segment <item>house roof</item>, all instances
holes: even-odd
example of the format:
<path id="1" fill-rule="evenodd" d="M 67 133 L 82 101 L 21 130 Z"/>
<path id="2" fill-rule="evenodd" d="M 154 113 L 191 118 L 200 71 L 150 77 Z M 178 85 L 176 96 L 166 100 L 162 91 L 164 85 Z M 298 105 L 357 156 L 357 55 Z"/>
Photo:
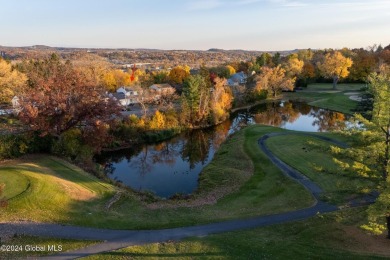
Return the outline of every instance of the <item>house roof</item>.
<path id="1" fill-rule="evenodd" d="M 162 83 L 164 84 L 154 84 L 149 87 L 156 87 L 160 89 L 167 88 L 172 88 L 172 86 L 171 85 L 167 83 Z"/>
<path id="2" fill-rule="evenodd" d="M 126 98 L 124 93 L 112 93 L 112 95 L 111 93 L 112 97 L 116 99 L 117 100 L 125 99 Z"/>
<path id="3" fill-rule="evenodd" d="M 245 79 L 247 77 L 245 73 L 243 72 L 239 72 L 234 74 L 228 79 L 230 79 L 234 81 L 240 81 L 241 79 Z"/>

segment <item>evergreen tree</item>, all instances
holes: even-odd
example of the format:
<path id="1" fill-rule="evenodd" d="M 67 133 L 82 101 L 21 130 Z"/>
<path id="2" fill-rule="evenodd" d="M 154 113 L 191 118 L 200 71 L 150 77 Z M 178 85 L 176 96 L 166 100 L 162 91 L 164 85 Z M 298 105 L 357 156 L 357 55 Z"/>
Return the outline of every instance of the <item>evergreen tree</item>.
<path id="1" fill-rule="evenodd" d="M 344 156 L 344 160 L 335 159 L 335 162 L 339 164 L 344 170 L 364 176 L 379 181 L 379 197 L 373 205 L 369 207 L 369 224 L 362 227 L 375 233 L 381 233 L 386 229 L 384 221 L 386 217 L 387 223 L 387 229 L 390 237 L 390 178 L 389 176 L 390 166 L 390 75 L 389 69 L 382 68 L 380 74 L 374 73 L 369 76 L 370 89 L 374 97 L 371 119 L 367 119 L 360 115 L 355 115 L 355 120 L 363 124 L 363 127 L 357 127 L 348 130 L 344 132 L 355 139 L 355 143 L 351 148 L 342 150 L 334 147 L 332 148 L 335 153 Z"/>

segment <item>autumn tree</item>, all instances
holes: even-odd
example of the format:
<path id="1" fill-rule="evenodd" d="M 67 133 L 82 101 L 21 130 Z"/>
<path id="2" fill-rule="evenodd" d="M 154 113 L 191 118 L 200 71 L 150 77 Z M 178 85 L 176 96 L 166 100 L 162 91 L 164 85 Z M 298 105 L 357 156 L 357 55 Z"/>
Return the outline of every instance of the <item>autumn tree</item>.
<path id="1" fill-rule="evenodd" d="M 11 64 L 4 60 L 0 58 L 0 103 L 9 103 L 19 90 L 21 88 L 26 84 L 27 78 L 26 76 L 15 69 L 12 68 Z"/>
<path id="2" fill-rule="evenodd" d="M 256 78 L 256 85 L 255 89 L 258 91 L 265 90 L 269 92 L 274 98 L 283 90 L 293 90 L 294 86 L 295 79 L 290 78 L 286 76 L 286 71 L 279 64 L 276 68 L 264 67 L 261 68 L 261 73 Z"/>
<path id="3" fill-rule="evenodd" d="M 313 57 L 314 54 L 312 50 L 311 49 L 307 49 L 305 50 L 301 50 L 297 52 L 298 59 L 305 61 L 303 62 L 311 61 Z"/>
<path id="4" fill-rule="evenodd" d="M 173 82 L 178 84 L 182 84 L 185 79 L 190 75 L 190 68 L 187 66 L 177 66 L 171 70 L 169 74 L 169 79 Z"/>
<path id="5" fill-rule="evenodd" d="M 212 89 L 210 100 L 210 108 L 213 119 L 213 123 L 219 123 L 227 119 L 229 115 L 229 111 L 232 105 L 233 96 L 231 90 L 227 85 L 226 83 L 226 79 L 225 79 L 218 78 L 214 79 L 214 85 Z"/>
<path id="6" fill-rule="evenodd" d="M 336 89 L 339 79 L 347 77 L 349 74 L 349 69 L 352 65 L 353 63 L 351 59 L 349 58 L 344 57 L 340 52 L 336 51 L 336 52 L 326 54 L 323 62 L 319 62 L 318 61 L 317 66 L 321 73 L 322 77 L 333 79 L 333 89 Z"/>
<path id="7" fill-rule="evenodd" d="M 388 48 L 390 45 L 388 46 L 384 49 L 384 50 L 377 54 L 379 59 L 379 63 L 383 63 L 389 65 L 390 65 L 390 49 L 388 49 Z"/>
<path id="8" fill-rule="evenodd" d="M 111 71 L 107 71 L 102 77 L 101 82 L 102 80 L 102 84 L 105 88 L 107 90 L 110 92 L 115 92 L 118 86 L 114 75 Z"/>
<path id="9" fill-rule="evenodd" d="M 390 163 L 390 71 L 382 66 L 380 74 L 374 73 L 369 76 L 369 86 L 373 94 L 374 100 L 371 120 L 369 120 L 360 115 L 356 115 L 355 119 L 359 122 L 363 123 L 364 127 L 359 127 L 345 131 L 345 134 L 354 137 L 355 143 L 352 148 L 341 150 L 343 149 L 332 148 L 339 158 L 334 159 L 344 170 L 380 181 L 379 189 L 381 193 L 375 204 L 371 206 L 368 211 L 370 224 L 364 226 L 365 228 L 378 233 L 385 230 L 385 226 L 381 220 L 385 217 L 387 221 L 387 229 L 390 237 Z"/>
<path id="10" fill-rule="evenodd" d="M 296 77 L 302 72 L 304 64 L 304 61 L 299 59 L 298 56 L 299 55 L 294 54 L 292 55 L 290 55 L 290 56 L 284 65 L 285 66 L 283 66 L 286 71 L 286 74 L 291 77 L 293 78 Z"/>
<path id="11" fill-rule="evenodd" d="M 124 70 L 117 69 L 115 70 L 112 71 L 112 72 L 116 82 L 116 86 L 119 87 L 123 86 L 127 86 L 131 85 L 131 76 L 130 74 L 123 71 Z"/>
<path id="12" fill-rule="evenodd" d="M 108 72 L 112 70 L 113 65 L 104 58 L 96 54 L 90 53 L 74 53 L 71 57 L 71 61 L 73 66 L 78 70 L 82 71 L 84 76 L 90 80 L 88 81 L 95 81 L 97 85 L 101 85 L 104 76 Z"/>
<path id="13" fill-rule="evenodd" d="M 157 110 L 151 119 L 149 123 L 149 128 L 153 130 L 159 130 L 164 128 L 165 126 L 165 116 L 161 112 Z"/>
<path id="14" fill-rule="evenodd" d="M 226 67 L 229 73 L 229 77 L 234 74 L 236 73 L 236 71 L 231 65 L 227 65 Z"/>
<path id="15" fill-rule="evenodd" d="M 350 69 L 350 73 L 348 77 L 353 80 L 360 81 L 367 81 L 368 77 L 374 70 L 377 65 L 377 61 L 376 60 L 375 55 L 362 49 L 359 50 L 355 52 L 355 54 L 352 59 L 353 63 Z"/>
<path id="16" fill-rule="evenodd" d="M 55 137 L 59 137 L 63 133 L 70 129 L 78 127 L 85 128 L 96 126 L 97 121 L 104 122 L 110 121 L 117 112 L 119 108 L 116 102 L 105 95 L 105 89 L 94 81 L 85 76 L 82 71 L 75 69 L 70 62 L 63 63 L 58 57 L 54 56 L 45 60 L 32 61 L 26 66 L 29 85 L 23 92 L 18 93 L 20 108 L 19 118 L 33 130 L 38 131 L 43 135 L 49 134 Z"/>
<path id="17" fill-rule="evenodd" d="M 129 75 L 130 80 L 130 84 L 132 85 L 136 85 L 140 83 L 140 82 L 144 77 L 146 73 L 145 71 L 140 69 L 134 68 L 127 70 L 127 74 Z"/>

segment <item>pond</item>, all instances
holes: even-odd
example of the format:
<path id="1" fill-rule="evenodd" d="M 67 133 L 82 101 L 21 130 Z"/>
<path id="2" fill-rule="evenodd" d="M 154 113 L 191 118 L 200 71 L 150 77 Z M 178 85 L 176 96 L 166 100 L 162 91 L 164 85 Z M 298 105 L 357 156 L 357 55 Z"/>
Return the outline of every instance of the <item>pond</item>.
<path id="1" fill-rule="evenodd" d="M 239 130 L 244 126 L 254 124 L 261 124 L 270 125 L 287 129 L 300 131 L 321 132 L 343 128 L 347 119 L 344 114 L 319 108 L 312 107 L 304 103 L 284 101 L 280 102 L 262 104 L 247 110 L 235 112 L 230 119 L 215 127 L 208 129 L 189 131 L 171 139 L 154 145 L 140 145 L 135 147 L 114 152 L 107 152 L 98 157 L 97 161 L 105 166 L 106 173 L 109 178 L 120 182 L 137 191 L 149 191 L 162 198 L 168 198 L 176 194 L 191 194 L 196 190 L 198 183 L 198 177 L 203 168 L 212 160 L 214 154 L 229 135 Z"/>

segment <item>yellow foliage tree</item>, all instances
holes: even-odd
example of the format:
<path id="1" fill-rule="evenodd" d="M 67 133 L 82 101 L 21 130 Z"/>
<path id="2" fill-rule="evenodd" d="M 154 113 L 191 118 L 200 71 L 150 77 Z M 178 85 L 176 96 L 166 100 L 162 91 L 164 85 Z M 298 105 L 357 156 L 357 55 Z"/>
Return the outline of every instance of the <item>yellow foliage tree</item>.
<path id="1" fill-rule="evenodd" d="M 165 125 L 165 116 L 161 112 L 157 110 L 151 120 L 149 124 L 150 129 L 155 130 L 157 130 L 164 129 Z"/>
<path id="2" fill-rule="evenodd" d="M 113 92 L 118 88 L 122 86 L 129 86 L 131 83 L 131 76 L 130 74 L 118 69 L 114 70 L 110 70 L 103 74 L 102 79 L 102 83 L 108 91 L 112 91 Z"/>
<path id="3" fill-rule="evenodd" d="M 336 52 L 326 54 L 323 63 L 319 62 L 318 61 L 317 66 L 320 71 L 322 76 L 326 78 L 330 78 L 333 79 L 333 89 L 336 89 L 338 80 L 341 78 L 347 77 L 349 74 L 349 68 L 352 66 L 353 62 L 350 58 L 344 57 L 340 52 L 336 51 Z"/>
<path id="4" fill-rule="evenodd" d="M 27 77 L 22 73 L 16 70 L 13 70 L 11 64 L 1 59 L 0 60 L 0 103 L 9 103 L 11 100 L 13 96 L 17 95 L 18 89 L 24 86 L 27 80 Z"/>
<path id="5" fill-rule="evenodd" d="M 178 84 L 182 84 L 185 79 L 190 75 L 190 68 L 187 66 L 177 66 L 171 70 L 169 74 L 169 79 L 174 82 Z"/>
<path id="6" fill-rule="evenodd" d="M 225 120 L 226 120 L 229 115 L 229 111 L 232 105 L 233 96 L 231 91 L 229 87 L 226 86 L 226 79 L 216 78 L 215 77 L 214 84 L 215 84 L 211 95 L 210 102 L 210 106 L 213 117 L 214 123 L 219 123 Z"/>
<path id="7" fill-rule="evenodd" d="M 227 65 L 226 67 L 229 72 L 229 76 L 230 76 L 236 73 L 236 71 L 231 65 Z"/>
<path id="8" fill-rule="evenodd" d="M 112 72 L 110 71 L 106 73 L 102 76 L 102 81 L 103 85 L 108 91 L 113 92 L 116 90 L 117 86 L 117 84 L 114 76 Z"/>
<path id="9" fill-rule="evenodd" d="M 281 67 L 281 65 L 277 65 L 279 66 L 273 68 L 267 67 L 262 67 L 260 75 L 256 77 L 256 88 L 255 86 L 256 91 L 266 90 L 267 91 L 275 97 L 283 90 L 292 90 L 294 87 L 295 78 L 293 79 L 286 76 L 286 70 Z"/>
<path id="10" fill-rule="evenodd" d="M 134 72 L 134 79 L 133 83 L 136 83 L 140 81 L 140 79 L 144 77 L 146 73 L 145 72 L 145 71 L 138 69 Z"/>
<path id="11" fill-rule="evenodd" d="M 296 56 L 294 56 L 289 59 L 288 60 L 285 66 L 285 68 L 287 72 L 287 74 L 291 76 L 291 77 L 295 77 L 301 73 L 303 69 L 304 63 L 305 62 L 301 60 Z"/>
<path id="12" fill-rule="evenodd" d="M 114 76 L 117 86 L 117 87 L 124 86 L 128 86 L 132 83 L 131 82 L 130 74 L 127 73 L 121 70 L 117 69 L 118 70 L 113 70 L 112 72 Z"/>

